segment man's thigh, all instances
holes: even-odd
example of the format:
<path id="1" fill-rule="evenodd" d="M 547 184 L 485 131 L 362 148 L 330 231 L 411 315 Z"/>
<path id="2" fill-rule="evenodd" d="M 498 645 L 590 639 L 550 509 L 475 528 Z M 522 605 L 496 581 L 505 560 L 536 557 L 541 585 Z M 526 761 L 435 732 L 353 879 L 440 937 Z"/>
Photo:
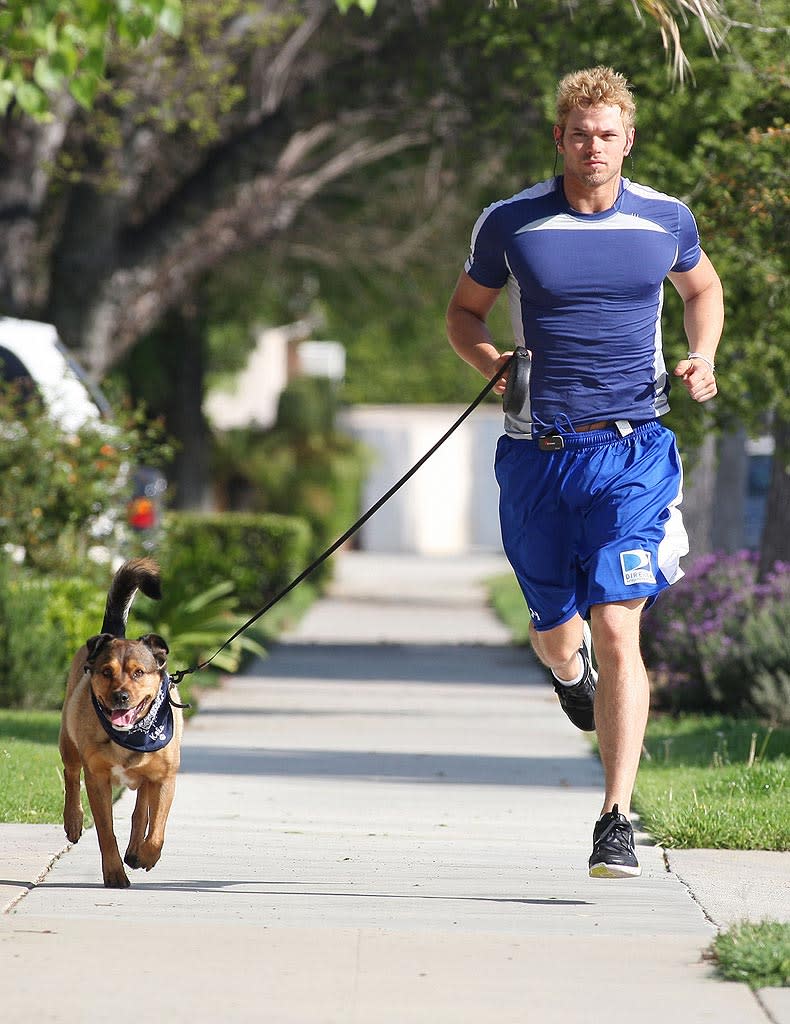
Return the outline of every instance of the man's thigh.
<path id="1" fill-rule="evenodd" d="M 629 602 L 645 598 L 650 605 L 660 592 L 681 577 L 680 558 L 688 552 L 688 541 L 679 507 L 682 494 L 682 469 L 673 434 L 657 423 L 655 428 L 635 440 L 630 447 L 616 446 L 602 458 L 600 466 L 592 465 L 602 483 L 599 490 L 592 494 L 584 519 L 584 530 L 579 542 L 578 555 L 580 568 L 578 601 L 580 608 L 587 610 L 593 605 Z"/>

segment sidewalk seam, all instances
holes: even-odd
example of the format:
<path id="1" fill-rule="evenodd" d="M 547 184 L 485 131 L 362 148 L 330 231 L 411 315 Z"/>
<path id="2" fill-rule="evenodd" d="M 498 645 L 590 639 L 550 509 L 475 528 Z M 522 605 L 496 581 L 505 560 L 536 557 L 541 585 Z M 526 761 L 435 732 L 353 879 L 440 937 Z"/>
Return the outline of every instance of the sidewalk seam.
<path id="1" fill-rule="evenodd" d="M 695 904 L 699 907 L 707 921 L 719 932 L 722 926 L 713 918 L 697 896 L 692 890 L 690 886 L 671 866 L 669 858 L 669 851 L 665 848 L 661 846 L 662 855 L 667 872 L 675 876 L 687 892 Z"/>
<path id="2" fill-rule="evenodd" d="M 765 1005 L 760 995 L 759 991 L 753 990 L 753 994 L 758 1005 L 765 1015 L 768 1024 L 782 1024 L 770 1011 Z"/>
<path id="3" fill-rule="evenodd" d="M 716 929 L 717 933 L 721 932 L 722 928 L 711 916 L 685 880 L 671 867 L 669 859 L 669 851 L 665 848 L 661 847 L 663 859 L 667 873 L 673 874 L 702 912 L 706 920 Z M 767 1024 L 780 1024 L 768 1009 L 757 991 L 749 989 L 759 1009 L 765 1017 Z M 707 958 L 705 949 L 701 954 L 703 958 Z"/>
<path id="4" fill-rule="evenodd" d="M 24 898 L 37 886 L 43 881 L 56 862 L 70 850 L 73 844 L 67 842 L 64 847 L 50 858 L 45 867 L 33 881 L 28 885 L 23 886 L 19 894 L 13 897 L 2 909 L 2 915 L 10 915 Z"/>

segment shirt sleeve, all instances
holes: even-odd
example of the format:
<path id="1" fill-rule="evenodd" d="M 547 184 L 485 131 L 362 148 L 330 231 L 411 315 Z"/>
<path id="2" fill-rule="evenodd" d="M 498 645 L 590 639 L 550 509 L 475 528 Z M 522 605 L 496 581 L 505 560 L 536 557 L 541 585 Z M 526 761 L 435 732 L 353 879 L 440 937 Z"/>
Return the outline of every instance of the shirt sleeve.
<path id="1" fill-rule="evenodd" d="M 678 202 L 678 254 L 675 264 L 671 267 L 671 272 L 686 272 L 692 270 L 698 263 L 701 257 L 701 250 L 698 230 L 695 219 L 689 208 Z"/>
<path id="2" fill-rule="evenodd" d="M 495 212 L 499 204 L 494 204 L 483 211 L 473 228 L 470 254 L 464 265 L 465 272 L 477 283 L 485 287 L 500 289 L 506 284 L 510 273 L 507 263 Z"/>

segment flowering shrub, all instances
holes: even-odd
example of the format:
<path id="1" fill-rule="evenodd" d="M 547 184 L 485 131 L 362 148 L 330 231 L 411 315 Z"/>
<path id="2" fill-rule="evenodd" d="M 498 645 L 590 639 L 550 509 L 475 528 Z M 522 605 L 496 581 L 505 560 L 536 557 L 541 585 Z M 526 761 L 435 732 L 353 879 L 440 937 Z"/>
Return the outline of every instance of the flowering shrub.
<path id="1" fill-rule="evenodd" d="M 733 556 L 716 553 L 698 558 L 684 579 L 665 592 L 645 617 L 642 641 L 643 653 L 654 684 L 654 703 L 673 710 L 716 710 L 732 714 L 755 713 L 777 721 L 787 721 L 790 714 L 790 565 L 777 562 L 772 573 L 762 581 L 757 580 L 757 555 L 741 551 Z"/>
<path id="2" fill-rule="evenodd" d="M 148 424 L 141 411 L 120 410 L 114 423 L 87 424 L 74 433 L 65 433 L 45 415 L 40 403 L 19 401 L 12 387 L 0 387 L 0 550 L 15 554 L 31 570 L 67 574 L 84 571 L 86 550 L 92 545 L 102 543 L 127 552 L 130 546 L 124 532 L 125 505 L 130 495 L 129 471 L 144 456 L 157 462 L 167 457 L 170 451 L 157 424 Z"/>

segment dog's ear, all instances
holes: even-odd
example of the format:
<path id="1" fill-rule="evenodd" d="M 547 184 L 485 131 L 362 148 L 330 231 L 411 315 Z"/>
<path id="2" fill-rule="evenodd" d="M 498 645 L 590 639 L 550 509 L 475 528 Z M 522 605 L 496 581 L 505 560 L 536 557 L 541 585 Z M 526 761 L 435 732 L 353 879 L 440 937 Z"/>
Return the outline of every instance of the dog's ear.
<path id="1" fill-rule="evenodd" d="M 88 656 L 86 662 L 88 666 L 92 665 L 96 658 L 107 643 L 114 639 L 113 635 L 108 633 L 101 633 L 90 638 L 85 642 L 88 650 Z"/>
<path id="2" fill-rule="evenodd" d="M 169 648 L 166 642 L 160 635 L 151 633 L 138 638 L 140 642 L 144 643 L 152 651 L 157 663 L 157 667 L 161 670 L 165 668 L 167 661 L 167 656 L 169 652 Z"/>

